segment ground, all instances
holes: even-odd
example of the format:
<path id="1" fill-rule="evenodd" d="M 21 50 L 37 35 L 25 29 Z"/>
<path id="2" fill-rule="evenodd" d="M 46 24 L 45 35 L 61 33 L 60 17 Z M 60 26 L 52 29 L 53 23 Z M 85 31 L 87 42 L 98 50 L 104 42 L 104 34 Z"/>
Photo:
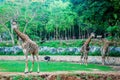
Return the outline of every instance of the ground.
<path id="1" fill-rule="evenodd" d="M 120 80 L 120 66 L 118 65 L 106 65 L 111 67 L 115 70 L 113 71 L 99 71 L 95 69 L 96 70 L 88 71 L 62 71 L 46 72 L 42 72 L 38 73 L 36 72 L 25 74 L 23 73 L 25 72 L 0 72 L 0 80 Z M 9 59 L 10 61 L 10 57 L 8 58 L 6 58 L 6 60 Z"/>
<path id="2" fill-rule="evenodd" d="M 81 71 L 71 72 L 67 72 L 61 71 L 63 72 L 43 72 L 37 73 L 33 72 L 35 73 L 30 73 L 26 74 L 18 72 L 0 72 L 0 80 L 25 80 L 27 77 L 27 80 L 29 79 L 38 80 L 120 80 L 120 73 L 118 72 L 86 72 L 82 71 L 81 73 Z M 32 74 L 32 78 L 31 76 Z"/>

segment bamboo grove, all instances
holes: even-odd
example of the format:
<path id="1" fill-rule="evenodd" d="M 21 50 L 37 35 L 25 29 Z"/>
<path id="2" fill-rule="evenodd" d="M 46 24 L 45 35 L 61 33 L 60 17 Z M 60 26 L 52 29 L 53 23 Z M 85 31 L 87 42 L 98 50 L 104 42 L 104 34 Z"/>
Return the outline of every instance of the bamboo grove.
<path id="1" fill-rule="evenodd" d="M 14 37 L 16 37 L 12 30 L 11 27 L 10 23 L 11 19 L 15 19 L 18 23 L 19 25 L 19 29 L 30 36 L 33 40 L 39 40 L 44 39 L 48 40 L 65 39 L 81 39 L 86 38 L 91 34 L 89 33 L 93 32 L 97 35 L 102 35 L 102 37 L 107 37 L 111 36 L 112 38 L 116 39 L 120 38 L 120 4 L 119 0 L 0 0 L 0 38 L 2 38 L 4 40 L 12 40 L 14 44 Z"/>

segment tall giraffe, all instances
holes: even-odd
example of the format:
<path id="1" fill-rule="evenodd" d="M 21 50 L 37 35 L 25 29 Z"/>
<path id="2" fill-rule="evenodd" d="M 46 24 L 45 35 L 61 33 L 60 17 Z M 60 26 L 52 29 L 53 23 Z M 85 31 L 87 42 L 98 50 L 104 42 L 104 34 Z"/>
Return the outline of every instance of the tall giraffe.
<path id="1" fill-rule="evenodd" d="M 106 64 L 105 63 L 105 61 L 106 55 L 108 60 L 109 51 L 109 47 L 111 43 L 111 42 L 105 39 L 102 39 L 102 41 L 104 44 L 101 49 L 102 61 L 102 65 Z"/>
<path id="2" fill-rule="evenodd" d="M 80 53 L 81 51 L 81 62 L 79 63 L 82 63 L 82 59 L 84 56 L 84 62 L 87 66 L 88 53 L 90 48 L 89 47 L 89 43 L 90 43 L 92 38 L 96 36 L 95 35 L 94 33 L 91 33 L 90 37 L 88 38 L 81 48 Z"/>
<path id="3" fill-rule="evenodd" d="M 37 70 L 39 73 L 39 59 L 38 55 L 39 57 L 38 50 L 38 45 L 33 41 L 25 34 L 24 34 L 21 32 L 19 30 L 17 26 L 17 22 L 16 21 L 12 21 L 11 24 L 12 29 L 13 29 L 18 36 L 19 37 L 21 38 L 22 42 L 22 47 L 26 60 L 25 71 L 23 72 L 28 73 L 28 54 L 30 53 L 32 56 L 33 60 L 32 61 L 32 65 L 30 71 L 31 72 L 32 72 L 34 65 L 35 57 L 36 55 L 38 67 Z"/>

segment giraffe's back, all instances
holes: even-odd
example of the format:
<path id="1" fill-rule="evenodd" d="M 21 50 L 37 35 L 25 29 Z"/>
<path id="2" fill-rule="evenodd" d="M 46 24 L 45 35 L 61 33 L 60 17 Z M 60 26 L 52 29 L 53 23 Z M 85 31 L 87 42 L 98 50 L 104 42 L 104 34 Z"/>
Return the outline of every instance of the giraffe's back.
<path id="1" fill-rule="evenodd" d="M 104 56 L 108 54 L 109 50 L 109 43 L 105 43 L 103 47 L 101 49 L 101 55 L 102 55 Z"/>
<path id="2" fill-rule="evenodd" d="M 27 49 L 25 50 L 31 54 L 38 54 L 38 50 L 39 48 L 37 44 L 31 40 L 27 40 L 29 41 L 24 42 L 22 46 L 24 50 L 25 49 Z"/>
<path id="3" fill-rule="evenodd" d="M 83 45 L 81 48 L 80 52 L 83 52 L 91 50 L 90 49 L 89 45 Z"/>

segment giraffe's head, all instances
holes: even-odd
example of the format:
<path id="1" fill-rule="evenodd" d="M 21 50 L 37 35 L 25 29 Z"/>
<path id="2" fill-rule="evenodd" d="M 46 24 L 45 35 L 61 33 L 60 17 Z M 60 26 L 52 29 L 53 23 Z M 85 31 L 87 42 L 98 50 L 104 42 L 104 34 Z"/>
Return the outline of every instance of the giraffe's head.
<path id="1" fill-rule="evenodd" d="M 95 37 L 95 34 L 93 33 L 91 33 L 91 37 Z"/>
<path id="2" fill-rule="evenodd" d="M 12 21 L 11 25 L 12 29 L 18 28 L 17 27 L 17 22 L 16 21 Z"/>

